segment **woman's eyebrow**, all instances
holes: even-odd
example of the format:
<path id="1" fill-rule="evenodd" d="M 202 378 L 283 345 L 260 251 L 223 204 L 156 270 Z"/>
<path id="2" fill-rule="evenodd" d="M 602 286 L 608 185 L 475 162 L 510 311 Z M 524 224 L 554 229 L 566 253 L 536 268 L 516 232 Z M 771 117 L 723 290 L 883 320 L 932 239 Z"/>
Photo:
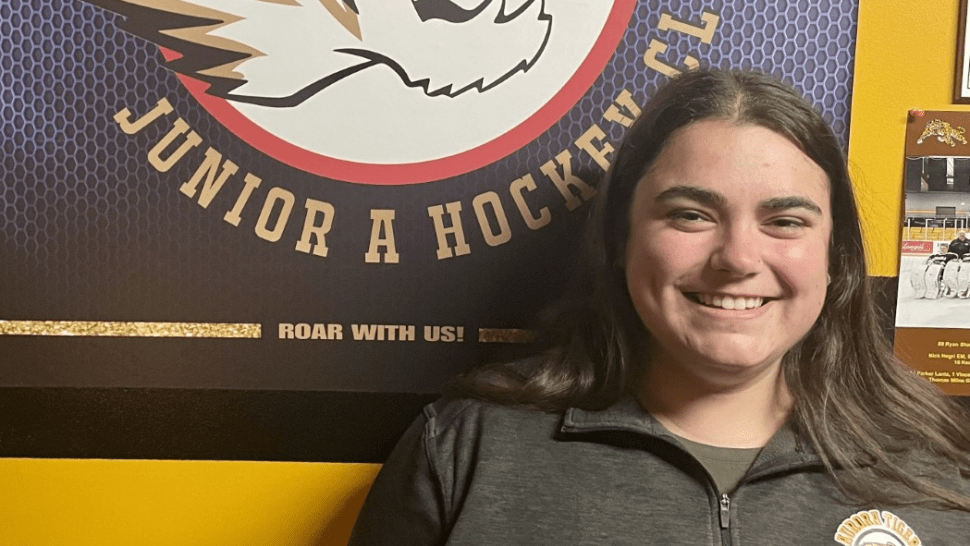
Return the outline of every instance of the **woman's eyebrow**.
<path id="1" fill-rule="evenodd" d="M 708 206 L 724 206 L 727 202 L 726 197 L 721 193 L 702 187 L 687 185 L 679 185 L 670 187 L 657 195 L 656 201 L 666 201 L 681 198 L 689 199 Z M 760 208 L 768 210 L 782 210 L 796 208 L 803 208 L 821 216 L 822 212 L 821 207 L 810 199 L 800 196 L 774 197 L 763 201 L 759 204 Z"/>
<path id="2" fill-rule="evenodd" d="M 710 189 L 687 185 L 679 185 L 670 187 L 657 195 L 656 201 L 666 201 L 679 198 L 687 198 L 708 206 L 722 206 L 726 204 L 727 200 L 723 195 Z"/>
<path id="3" fill-rule="evenodd" d="M 798 208 L 806 209 L 819 215 L 822 215 L 822 210 L 820 206 L 813 201 L 807 198 L 799 196 L 789 196 L 785 197 L 778 197 L 765 200 L 760 203 L 760 208 L 774 211 L 787 209 Z"/>

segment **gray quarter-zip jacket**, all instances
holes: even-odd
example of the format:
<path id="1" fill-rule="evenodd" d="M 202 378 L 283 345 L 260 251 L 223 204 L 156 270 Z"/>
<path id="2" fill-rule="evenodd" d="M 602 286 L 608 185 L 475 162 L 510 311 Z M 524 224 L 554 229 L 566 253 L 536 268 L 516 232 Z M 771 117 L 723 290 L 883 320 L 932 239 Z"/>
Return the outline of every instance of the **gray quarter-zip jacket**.
<path id="1" fill-rule="evenodd" d="M 561 414 L 540 413 L 469 400 L 440 401 L 430 405 L 402 438 L 372 486 L 349 543 L 353 546 L 400 545 L 539 545 L 786 546 L 790 545 L 903 546 L 970 546 L 970 514 L 921 506 L 852 506 L 840 496 L 816 455 L 786 426 L 769 441 L 731 496 L 718 491 L 707 471 L 666 430 L 631 398 L 598 412 L 572 408 Z"/>

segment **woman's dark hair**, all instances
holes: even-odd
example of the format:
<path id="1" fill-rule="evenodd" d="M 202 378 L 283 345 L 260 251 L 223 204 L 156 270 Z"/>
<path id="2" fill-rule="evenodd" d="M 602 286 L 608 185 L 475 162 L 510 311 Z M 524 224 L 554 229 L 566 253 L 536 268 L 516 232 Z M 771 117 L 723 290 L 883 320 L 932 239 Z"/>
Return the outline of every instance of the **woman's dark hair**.
<path id="1" fill-rule="evenodd" d="M 581 297 L 556 311 L 548 327 L 543 329 L 544 351 L 529 364 L 487 366 L 458 379 L 445 393 L 556 412 L 570 406 L 601 409 L 627 393 L 642 370 L 635 356 L 637 342 L 648 334 L 634 310 L 627 291 L 623 259 L 629 228 L 629 209 L 634 189 L 675 132 L 697 121 L 715 119 L 764 127 L 788 138 L 825 171 L 829 178 L 833 229 L 829 250 L 830 282 L 821 314 L 809 332 L 783 359 L 783 372 L 794 403 L 790 422 L 809 439 L 843 492 L 861 501 L 903 503 L 932 501 L 970 511 L 970 500 L 937 480 L 917 476 L 933 468 L 913 468 L 905 464 L 914 449 L 956 471 L 970 471 L 970 420 L 963 409 L 894 358 L 881 325 L 866 267 L 864 240 L 845 157 L 838 140 L 820 115 L 791 87 L 760 73 L 697 69 L 674 78 L 651 98 L 619 147 L 590 217 L 587 266 L 580 283 Z"/>

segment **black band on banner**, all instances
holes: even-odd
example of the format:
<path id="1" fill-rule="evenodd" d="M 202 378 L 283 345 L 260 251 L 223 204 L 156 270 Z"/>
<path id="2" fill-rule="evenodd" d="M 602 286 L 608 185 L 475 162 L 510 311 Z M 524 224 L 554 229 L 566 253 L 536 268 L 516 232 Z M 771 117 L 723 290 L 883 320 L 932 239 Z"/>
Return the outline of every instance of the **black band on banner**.
<path id="1" fill-rule="evenodd" d="M 170 389 L 85 388 L 1 388 L 0 393 L 0 457 L 288 461 L 382 463 L 402 433 L 427 404 L 440 397 L 436 394 Z"/>

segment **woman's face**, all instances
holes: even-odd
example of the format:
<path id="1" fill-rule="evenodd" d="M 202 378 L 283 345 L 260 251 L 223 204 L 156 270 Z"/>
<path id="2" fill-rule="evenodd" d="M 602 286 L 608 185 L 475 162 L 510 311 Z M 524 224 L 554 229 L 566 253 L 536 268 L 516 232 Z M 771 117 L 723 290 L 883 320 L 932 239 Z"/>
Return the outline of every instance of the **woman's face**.
<path id="1" fill-rule="evenodd" d="M 695 122 L 675 132 L 635 190 L 630 209 L 630 230 L 625 252 L 625 272 L 630 298 L 641 320 L 654 339 L 651 356 L 654 365 L 683 365 L 694 373 L 743 373 L 777 369 L 784 354 L 808 332 L 821 312 L 827 288 L 828 250 L 832 229 L 828 176 L 788 139 L 768 129 L 721 120 Z"/>

